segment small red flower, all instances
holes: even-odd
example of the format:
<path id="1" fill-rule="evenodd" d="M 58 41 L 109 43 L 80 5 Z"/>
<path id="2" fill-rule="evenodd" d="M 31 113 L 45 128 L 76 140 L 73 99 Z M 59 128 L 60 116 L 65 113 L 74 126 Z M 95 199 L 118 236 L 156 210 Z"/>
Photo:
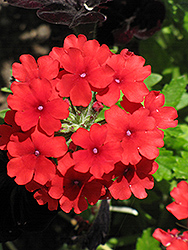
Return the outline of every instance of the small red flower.
<path id="1" fill-rule="evenodd" d="M 165 102 L 165 96 L 158 91 L 151 91 L 146 97 L 145 99 L 144 106 L 148 109 L 150 110 L 150 116 L 152 116 L 156 121 L 156 126 L 162 129 L 166 129 L 170 127 L 176 127 L 179 121 L 175 120 L 178 116 L 177 111 L 172 107 L 163 107 L 163 106 Z"/>
<path id="2" fill-rule="evenodd" d="M 41 185 L 35 182 L 36 181 L 31 181 L 31 182 L 25 185 L 26 189 L 31 192 L 34 192 L 34 197 L 38 203 L 39 205 L 43 205 L 48 204 L 48 209 L 51 211 L 56 210 L 58 209 L 58 205 L 59 203 L 57 199 L 54 199 L 50 197 L 48 193 L 48 189 L 50 188 L 50 182 L 45 185 Z"/>
<path id="3" fill-rule="evenodd" d="M 105 105 L 110 106 L 114 105 L 118 101 L 120 97 L 120 89 L 123 93 L 129 101 L 138 103 L 143 101 L 145 95 L 147 95 L 149 91 L 143 81 L 151 74 L 151 70 L 150 66 L 143 66 L 145 62 L 144 58 L 134 55 L 127 58 L 121 54 L 119 55 L 112 55 L 106 62 L 114 71 L 113 79 L 106 89 L 98 93 L 96 97 L 98 101 L 103 102 Z"/>
<path id="4" fill-rule="evenodd" d="M 93 205 L 97 202 L 101 195 L 102 184 L 95 179 L 92 178 L 90 173 L 81 173 L 74 170 L 74 168 L 69 168 L 63 178 L 63 187 L 64 191 L 62 196 L 59 201 L 61 209 L 66 212 L 70 212 L 71 209 L 74 208 L 74 212 L 78 214 L 87 209 L 88 205 L 87 201 L 92 205 Z"/>
<path id="5" fill-rule="evenodd" d="M 91 90 L 92 87 L 97 88 L 104 88 L 111 82 L 112 78 L 113 70 L 108 66 L 102 66 L 93 58 L 88 56 L 84 56 L 81 50 L 72 47 L 67 50 L 67 52 L 62 54 L 62 64 L 67 73 L 63 75 L 61 79 L 57 85 L 57 89 L 62 97 L 70 97 L 71 100 L 74 106 L 82 106 L 86 107 L 90 103 L 92 95 Z"/>
<path id="6" fill-rule="evenodd" d="M 85 129 L 80 128 L 72 135 L 72 139 L 75 144 L 80 146 L 85 150 L 79 150 L 73 153 L 73 158 L 75 162 L 75 166 L 74 169 L 85 174 L 88 170 L 94 177 L 99 178 L 105 173 L 108 173 L 114 169 L 114 164 L 120 160 L 121 158 L 122 149 L 119 142 L 114 142 L 106 141 L 107 131 L 106 126 L 101 126 L 97 124 L 93 124 L 90 129 L 90 132 Z"/>
<path id="7" fill-rule="evenodd" d="M 108 140 L 120 141 L 123 149 L 122 158 L 122 162 L 127 165 L 130 164 L 134 165 L 138 163 L 141 159 L 141 155 L 151 160 L 156 158 L 159 153 L 158 147 L 162 147 L 164 145 L 163 138 L 163 132 L 155 128 L 155 119 L 149 116 L 149 110 L 143 108 L 136 110 L 133 114 L 129 114 L 117 106 L 112 106 L 109 110 L 105 111 L 105 118 L 108 124 Z"/>
<path id="8" fill-rule="evenodd" d="M 186 231 L 181 235 L 179 235 L 180 231 L 176 230 L 178 229 L 169 230 L 166 232 L 163 230 L 159 228 L 158 228 L 154 231 L 153 236 L 154 238 L 159 241 L 165 246 L 167 250 L 179 250 L 179 249 L 183 250 L 187 250 L 188 248 L 188 231 Z"/>
<path id="9" fill-rule="evenodd" d="M 43 134 L 36 131 L 29 136 L 31 137 L 27 137 L 27 134 L 17 133 L 11 136 L 10 141 L 7 146 L 8 152 L 11 158 L 7 166 L 8 175 L 11 177 L 16 177 L 15 179 L 16 183 L 20 185 L 24 185 L 28 183 L 33 180 L 42 185 L 46 184 L 46 182 L 52 179 L 55 175 L 56 171 L 56 167 L 53 161 L 50 160 L 49 157 L 54 157 L 56 158 L 64 155 L 67 151 L 67 146 L 64 137 L 49 137 Z"/>
<path id="10" fill-rule="evenodd" d="M 176 201 L 172 203 L 167 206 L 166 209 L 170 212 L 179 220 L 188 218 L 188 195 L 187 197 L 188 191 L 188 183 L 184 181 L 182 181 L 177 184 L 177 187 L 173 188 L 173 189 L 170 193 L 170 194 L 175 200 Z"/>
<path id="11" fill-rule="evenodd" d="M 68 110 L 69 106 L 62 98 L 50 99 L 52 94 L 52 87 L 49 81 L 45 79 L 35 79 L 30 82 L 30 85 L 23 84 L 21 85 L 16 85 L 12 84 L 13 95 L 9 95 L 7 101 L 10 108 L 17 111 L 15 115 L 15 122 L 20 126 L 23 131 L 26 131 L 37 125 L 45 132 L 49 135 L 53 134 L 55 130 L 58 131 L 61 127 L 61 123 L 60 119 L 64 119 L 68 117 L 69 112 Z"/>
<path id="12" fill-rule="evenodd" d="M 111 194 L 115 199 L 119 199 L 122 200 L 130 198 L 132 192 L 137 198 L 142 199 L 147 197 L 147 194 L 145 190 L 146 189 L 152 189 L 154 185 L 154 181 L 152 175 L 153 174 L 157 171 L 158 165 L 155 161 L 152 161 L 145 158 L 143 158 L 138 164 L 134 165 L 128 164 L 130 165 L 124 165 L 122 162 L 116 163 L 114 171 L 112 172 L 113 178 L 117 178 L 116 179 L 109 188 L 109 190 Z"/>
<path id="13" fill-rule="evenodd" d="M 34 57 L 28 54 L 24 54 L 26 55 L 21 55 L 19 59 L 20 59 L 21 64 L 19 63 L 14 63 L 12 67 L 13 73 L 14 78 L 19 81 L 22 82 L 28 82 L 34 79 L 39 78 L 45 78 L 49 80 L 51 80 L 58 76 L 59 70 L 59 61 L 55 60 L 49 56 L 43 56 L 38 58 L 37 63 L 34 58 Z"/>
<path id="14" fill-rule="evenodd" d="M 99 64 L 102 65 L 105 63 L 108 58 L 108 57 L 112 55 L 112 53 L 109 49 L 107 45 L 103 44 L 101 47 L 97 40 L 87 40 L 86 36 L 79 34 L 77 38 L 75 35 L 71 34 L 65 38 L 63 48 L 54 47 L 50 53 L 50 56 L 55 59 L 57 59 L 60 63 L 62 69 L 64 64 L 63 59 L 63 55 L 67 52 L 69 48 L 76 48 L 80 50 L 82 52 L 83 56 L 87 56 L 93 59 L 96 59 Z"/>
<path id="15" fill-rule="evenodd" d="M 100 112 L 104 107 L 101 102 L 97 101 L 94 102 L 92 107 L 95 112 Z"/>

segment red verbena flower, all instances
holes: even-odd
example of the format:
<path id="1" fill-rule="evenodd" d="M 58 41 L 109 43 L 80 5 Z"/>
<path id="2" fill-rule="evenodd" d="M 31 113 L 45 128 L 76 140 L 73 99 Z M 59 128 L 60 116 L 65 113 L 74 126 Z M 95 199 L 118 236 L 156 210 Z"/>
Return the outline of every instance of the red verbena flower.
<path id="1" fill-rule="evenodd" d="M 69 112 L 68 110 L 69 106 L 62 98 L 58 98 L 50 100 L 52 93 L 53 88 L 49 81 L 45 79 L 35 79 L 30 82 L 30 85 L 23 84 L 21 85 L 16 85 L 12 84 L 13 95 L 9 95 L 7 101 L 10 108 L 17 111 L 15 115 L 15 122 L 20 126 L 23 131 L 26 131 L 37 125 L 45 132 L 49 135 L 53 134 L 55 130 L 58 131 L 61 127 L 61 123 L 60 119 L 64 119 L 68 117 Z"/>
<path id="2" fill-rule="evenodd" d="M 79 49 L 84 57 L 87 56 L 93 59 L 96 59 L 99 64 L 102 65 L 105 63 L 108 58 L 108 57 L 112 55 L 112 53 L 108 47 L 108 46 L 104 44 L 100 46 L 99 42 L 96 40 L 87 40 L 86 36 L 79 34 L 77 38 L 74 34 L 70 34 L 72 35 L 67 36 L 64 41 L 63 47 L 64 48 L 54 47 L 50 53 L 50 56 L 55 59 L 57 59 L 60 63 L 62 69 L 64 64 L 63 56 L 66 52 L 67 53 L 69 48 L 75 48 Z"/>
<path id="3" fill-rule="evenodd" d="M 150 110 L 150 116 L 152 116 L 156 121 L 156 126 L 162 129 L 166 129 L 170 127 L 176 127 L 178 123 L 178 121 L 173 119 L 176 119 L 178 116 L 176 109 L 172 107 L 163 107 L 163 106 L 165 102 L 165 96 L 161 93 L 158 91 L 151 91 L 146 97 L 144 102 L 144 106 L 148 109 Z"/>
<path id="4" fill-rule="evenodd" d="M 179 220 L 188 218 L 188 195 L 187 197 L 188 191 L 188 184 L 186 181 L 182 181 L 177 184 L 177 187 L 173 188 L 173 189 L 170 193 L 170 194 L 175 200 L 176 201 L 172 203 L 167 206 L 166 209 L 170 212 Z"/>
<path id="5" fill-rule="evenodd" d="M 75 166 L 74 169 L 80 172 L 84 173 L 88 171 L 96 178 L 101 178 L 104 173 L 108 173 L 114 169 L 114 164 L 120 160 L 121 158 L 122 149 L 120 145 L 120 142 L 116 142 L 106 141 L 107 131 L 107 127 L 103 125 L 102 127 L 98 124 L 93 124 L 88 132 L 85 128 L 79 128 L 71 137 L 74 143 L 78 145 L 85 150 L 79 150 L 73 153 L 73 158 L 75 162 Z"/>
<path id="6" fill-rule="evenodd" d="M 71 100 L 74 106 L 82 106 L 86 107 L 90 103 L 92 95 L 91 91 L 92 87 L 97 88 L 104 88 L 111 82 L 112 78 L 113 71 L 110 67 L 106 65 L 102 66 L 98 63 L 96 59 L 89 56 L 84 56 L 81 50 L 71 47 L 65 51 L 67 52 L 62 54 L 62 65 L 68 74 L 64 74 L 59 82 L 56 87 L 62 97 L 70 97 Z"/>
<path id="7" fill-rule="evenodd" d="M 109 190 L 113 198 L 122 200 L 131 198 L 130 197 L 133 192 L 134 196 L 140 199 L 146 198 L 147 196 L 145 189 L 152 189 L 154 185 L 154 181 L 152 175 L 153 174 L 157 171 L 158 165 L 155 161 L 146 159 L 147 158 L 143 158 L 138 164 L 134 165 L 128 164 L 130 165 L 125 165 L 121 162 L 116 163 L 115 165 L 115 169 L 108 175 L 112 174 L 113 176 L 111 177 L 116 178 L 115 180 L 109 188 Z M 105 175 L 103 178 L 105 179 Z"/>
<path id="8" fill-rule="evenodd" d="M 80 213 L 85 210 L 87 209 L 88 205 L 87 201 L 92 205 L 94 205 L 98 200 L 101 195 L 102 184 L 92 177 L 90 173 L 89 172 L 85 173 L 82 173 L 75 171 L 73 167 L 68 169 L 64 176 L 63 181 L 63 196 L 59 199 L 60 206 L 62 210 L 68 213 L 73 207 L 75 213 Z"/>
<path id="9" fill-rule="evenodd" d="M 121 55 L 113 55 L 108 59 L 106 63 L 114 70 L 113 80 L 111 82 L 107 87 L 107 88 L 98 93 L 96 97 L 98 101 L 102 101 L 105 105 L 110 106 L 114 105 L 118 101 L 120 97 L 120 89 L 123 93 L 129 101 L 138 103 L 143 101 L 144 97 L 148 94 L 149 91 L 143 81 L 151 74 L 151 66 L 143 66 L 145 62 L 145 59 L 139 56 L 134 55 L 126 58 L 126 57 L 120 54 Z"/>
<path id="10" fill-rule="evenodd" d="M 56 78 L 59 72 L 59 62 L 56 60 L 47 55 L 38 58 L 37 63 L 34 58 L 34 57 L 28 54 L 24 54 L 26 55 L 21 55 L 19 59 L 20 59 L 21 64 L 19 63 L 14 63 L 12 66 L 13 75 L 15 79 L 21 82 L 28 82 L 32 80 L 32 79 L 41 78 L 45 78 L 49 80 Z"/>
<path id="11" fill-rule="evenodd" d="M 151 160 L 157 157 L 159 153 L 158 147 L 162 147 L 164 145 L 163 138 L 163 132 L 155 128 L 155 119 L 149 116 L 149 110 L 143 108 L 136 110 L 133 114 L 129 114 L 117 106 L 112 106 L 109 110 L 105 111 L 105 118 L 107 122 L 108 126 L 108 140 L 111 139 L 111 140 L 120 141 L 123 149 L 122 157 L 121 161 L 128 166 L 129 163 L 133 165 L 137 164 L 141 159 L 141 155 Z"/>
<path id="12" fill-rule="evenodd" d="M 187 250 L 188 248 L 188 231 L 186 231 L 181 235 L 179 235 L 180 231 L 176 230 L 178 229 L 169 230 L 166 232 L 163 230 L 159 228 L 158 228 L 154 231 L 153 236 L 154 238 L 159 241 L 165 246 L 167 250 L 179 250 L 179 249 L 183 250 Z"/>
<path id="13" fill-rule="evenodd" d="M 48 204 L 48 208 L 50 211 L 57 210 L 58 208 L 59 203 L 58 199 L 54 199 L 48 195 L 48 190 L 50 187 L 50 182 L 47 182 L 46 185 L 41 185 L 35 182 L 36 181 L 31 181 L 31 182 L 25 185 L 26 189 L 31 192 L 35 192 L 34 193 L 33 197 L 35 198 L 39 205 L 43 205 Z"/>
<path id="14" fill-rule="evenodd" d="M 36 131 L 29 136 L 31 137 L 27 137 L 27 134 L 20 133 L 16 133 L 12 135 L 8 144 L 7 148 L 10 156 L 10 160 L 7 166 L 7 172 L 10 177 L 16 177 L 15 179 L 16 183 L 20 185 L 24 185 L 28 183 L 33 180 L 42 185 L 46 184 L 47 181 L 51 180 L 54 176 L 56 172 L 56 167 L 53 161 L 48 158 L 50 157 L 54 157 L 56 158 L 64 155 L 67 151 L 67 146 L 64 137 L 50 137 Z"/>

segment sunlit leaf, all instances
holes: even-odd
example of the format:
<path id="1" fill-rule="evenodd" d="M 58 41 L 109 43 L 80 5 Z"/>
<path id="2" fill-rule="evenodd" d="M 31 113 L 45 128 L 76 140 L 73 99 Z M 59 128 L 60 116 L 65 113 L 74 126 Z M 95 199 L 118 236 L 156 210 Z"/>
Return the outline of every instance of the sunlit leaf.
<path id="1" fill-rule="evenodd" d="M 167 106 L 171 106 L 176 107 L 179 103 L 181 99 L 183 94 L 184 94 L 186 90 L 185 88 L 187 84 L 187 82 L 184 76 L 182 76 L 176 79 L 173 79 L 170 83 L 165 85 L 162 91 L 162 92 L 165 96 L 165 105 Z"/>
<path id="2" fill-rule="evenodd" d="M 147 228 L 149 229 L 144 230 L 141 238 L 138 239 L 136 246 L 136 250 L 152 250 L 150 249 L 157 250 L 161 250 L 160 246 L 160 242 L 159 242 L 152 237 L 151 228 Z"/>

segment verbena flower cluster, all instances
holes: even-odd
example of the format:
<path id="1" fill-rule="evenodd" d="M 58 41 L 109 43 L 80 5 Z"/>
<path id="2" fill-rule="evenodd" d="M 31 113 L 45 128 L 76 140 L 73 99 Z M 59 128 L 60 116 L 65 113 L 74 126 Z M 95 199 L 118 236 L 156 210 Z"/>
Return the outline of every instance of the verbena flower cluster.
<path id="1" fill-rule="evenodd" d="M 7 170 L 8 175 L 13 178 L 18 185 L 25 185 L 26 189 L 34 193 L 34 197 L 40 205 L 47 203 L 49 210 L 56 210 L 59 206 L 63 211 L 68 212 L 73 208 L 76 214 L 84 211 L 90 205 L 96 204 L 98 200 L 111 198 L 123 200 L 129 198 L 132 193 L 141 200 L 147 196 L 146 189 L 152 189 L 154 184 L 152 175 L 156 172 L 158 166 L 155 160 L 159 153 L 159 148 L 163 146 L 164 129 L 177 126 L 177 111 L 172 107 L 164 107 L 165 100 L 164 95 L 157 91 L 149 91 L 143 81 L 151 74 L 150 66 L 144 66 L 145 60 L 124 48 L 119 55 L 113 54 L 106 45 L 101 45 L 95 40 L 87 40 L 84 35 L 70 35 L 65 39 L 63 47 L 54 47 L 49 55 L 40 57 L 37 61 L 30 55 L 22 55 L 19 63 L 14 63 L 12 69 L 15 80 L 11 86 L 12 93 L 8 97 L 7 101 L 10 109 L 5 116 L 5 124 L 0 126 L 0 150 L 7 150 L 9 159 Z M 100 118 L 100 112 L 106 105 L 105 119 Z"/>

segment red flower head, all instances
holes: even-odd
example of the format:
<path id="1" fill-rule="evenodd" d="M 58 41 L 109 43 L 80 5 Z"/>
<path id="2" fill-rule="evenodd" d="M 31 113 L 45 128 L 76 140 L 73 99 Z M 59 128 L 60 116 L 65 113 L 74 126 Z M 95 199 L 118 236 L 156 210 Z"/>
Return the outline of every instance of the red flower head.
<path id="1" fill-rule="evenodd" d="M 173 188 L 173 189 L 170 193 L 170 194 L 175 200 L 176 201 L 170 204 L 166 207 L 169 212 L 170 212 L 179 220 L 188 218 L 188 195 L 187 197 L 188 191 L 188 183 L 184 181 L 182 181 L 177 184 L 177 187 Z"/>
<path id="2" fill-rule="evenodd" d="M 121 160 L 124 164 L 128 165 L 129 163 L 133 165 L 137 164 L 141 159 L 141 155 L 151 160 L 157 157 L 159 153 L 158 147 L 162 147 L 164 145 L 163 138 L 163 132 L 155 128 L 155 119 L 149 116 L 149 110 L 143 108 L 136 111 L 132 114 L 129 114 L 117 106 L 114 106 L 105 112 L 105 118 L 108 124 L 108 140 L 111 139 L 111 140 L 120 141 L 123 149 L 122 160 Z"/>
<path id="3" fill-rule="evenodd" d="M 159 228 L 158 228 L 154 231 L 153 236 L 154 238 L 160 242 L 165 246 L 167 250 L 179 250 L 179 249 L 183 250 L 187 250 L 188 248 L 188 231 L 186 231 L 181 235 L 179 235 L 180 231 L 176 230 L 178 229 L 169 230 L 166 232 L 163 230 Z"/>
<path id="4" fill-rule="evenodd" d="M 75 213 L 80 213 L 85 210 L 87 209 L 88 205 L 87 201 L 92 205 L 93 205 L 97 202 L 101 195 L 102 184 L 95 179 L 91 178 L 91 174 L 87 172 L 88 173 L 81 173 L 74 170 L 74 168 L 69 168 L 63 178 L 63 187 L 64 191 L 62 196 L 59 201 L 61 209 L 66 212 L 70 212 L 71 209 L 74 208 Z"/>
<path id="5" fill-rule="evenodd" d="M 108 173 L 114 169 L 114 164 L 120 160 L 121 160 L 122 149 L 119 142 L 114 142 L 106 141 L 107 131 L 107 126 L 101 126 L 97 124 L 93 124 L 90 129 L 90 132 L 85 129 L 80 128 L 72 135 L 72 139 L 75 144 L 80 146 L 85 150 L 79 150 L 73 153 L 73 158 L 75 161 L 75 165 L 74 169 L 85 174 L 88 170 L 94 177 L 99 178 L 105 173 Z"/>
<path id="6" fill-rule="evenodd" d="M 9 95 L 7 101 L 10 108 L 17 111 L 15 115 L 15 122 L 20 126 L 23 131 L 26 131 L 37 125 L 45 132 L 50 135 L 57 131 L 61 128 L 61 124 L 60 119 L 64 119 L 68 117 L 69 112 L 68 110 L 69 106 L 62 98 L 50 99 L 52 94 L 52 87 L 49 81 L 45 79 L 35 79 L 31 81 L 30 85 L 23 84 L 19 85 L 12 84 L 13 95 Z"/>
<path id="7" fill-rule="evenodd" d="M 51 180 L 54 176 L 56 172 L 56 167 L 53 161 L 50 160 L 49 157 L 54 157 L 56 158 L 64 155 L 67 151 L 67 146 L 64 137 L 49 137 L 43 134 L 36 131 L 29 136 L 31 137 L 27 137 L 27 134 L 17 133 L 11 136 L 10 141 L 7 147 L 9 154 L 11 158 L 7 166 L 8 175 L 11 177 L 16 177 L 15 179 L 16 183 L 20 185 L 24 185 L 28 183 L 33 180 L 42 185 L 46 184 L 47 181 Z"/>
<path id="8" fill-rule="evenodd" d="M 58 76 L 59 70 L 59 63 L 58 61 L 53 59 L 49 56 L 43 56 L 38 58 L 37 63 L 34 58 L 34 57 L 28 54 L 24 54 L 26 55 L 21 55 L 20 58 L 21 64 L 19 63 L 14 63 L 12 67 L 13 73 L 13 75 L 15 79 L 20 81 L 21 82 L 28 82 L 34 79 L 39 78 L 45 78 L 49 80 L 51 80 Z"/>
<path id="9" fill-rule="evenodd" d="M 98 93 L 97 100 L 103 102 L 105 105 L 110 106 L 114 105 L 118 101 L 120 97 L 120 89 L 123 93 L 129 101 L 138 103 L 143 101 L 144 97 L 149 92 L 146 86 L 143 82 L 151 73 L 151 69 L 149 65 L 144 67 L 145 60 L 142 57 L 134 55 L 127 58 L 123 55 L 113 55 L 108 59 L 106 63 L 114 70 L 113 80 L 108 86 L 108 88 Z"/>
<path id="10" fill-rule="evenodd" d="M 150 110 L 150 116 L 154 117 L 156 121 L 156 126 L 162 129 L 166 129 L 170 127 L 176 127 L 178 123 L 178 121 L 173 119 L 176 119 L 178 116 L 177 111 L 172 107 L 163 107 L 163 106 L 165 102 L 165 98 L 163 94 L 162 94 L 158 91 L 151 91 L 146 97 L 145 99 L 144 106 L 148 109 Z"/>
<path id="11" fill-rule="evenodd" d="M 116 179 L 109 188 L 109 190 L 111 194 L 115 199 L 119 199 L 122 200 L 130 198 L 132 192 L 137 198 L 142 199 L 147 197 L 147 194 L 145 190 L 146 189 L 152 189 L 154 185 L 154 181 L 152 175 L 153 174 L 157 171 L 158 165 L 155 161 L 152 161 L 145 158 L 143 158 L 138 164 L 134 165 L 128 164 L 130 165 L 124 165 L 122 162 L 116 163 L 114 171 L 112 172 L 113 178 L 117 178 Z"/>

